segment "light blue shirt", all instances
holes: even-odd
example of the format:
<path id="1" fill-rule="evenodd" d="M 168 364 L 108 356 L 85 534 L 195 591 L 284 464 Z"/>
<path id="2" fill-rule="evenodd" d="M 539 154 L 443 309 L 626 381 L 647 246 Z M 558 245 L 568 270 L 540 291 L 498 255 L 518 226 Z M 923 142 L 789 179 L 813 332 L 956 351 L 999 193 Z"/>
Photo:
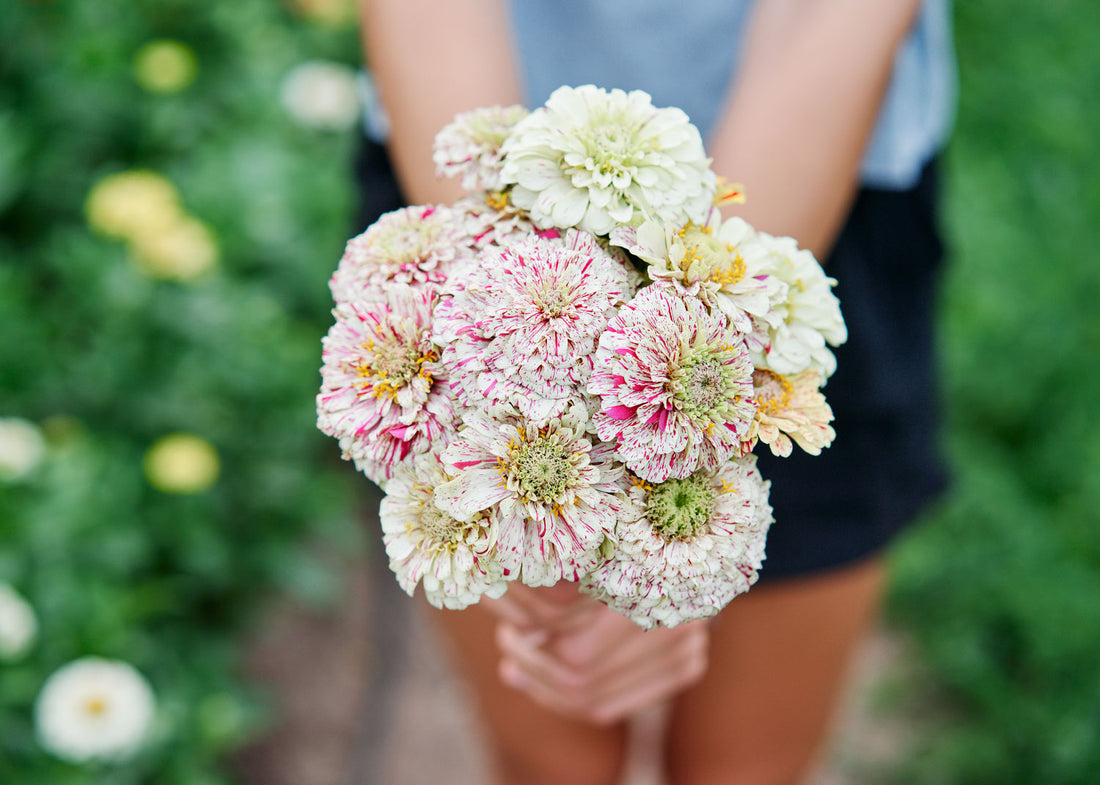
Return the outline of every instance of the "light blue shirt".
<path id="1" fill-rule="evenodd" d="M 512 19 L 517 57 L 521 63 L 526 106 L 540 106 L 558 86 L 592 83 L 604 88 L 641 89 L 650 93 L 656 106 L 677 106 L 685 110 L 707 140 L 738 67 L 738 44 L 743 36 L 752 0 L 686 0 L 675 4 L 667 0 L 513 0 Z M 902 189 L 914 186 L 925 163 L 943 147 L 954 121 L 956 78 L 949 0 L 925 0 L 913 29 L 896 55 L 892 80 L 862 164 L 862 182 L 874 187 Z"/>

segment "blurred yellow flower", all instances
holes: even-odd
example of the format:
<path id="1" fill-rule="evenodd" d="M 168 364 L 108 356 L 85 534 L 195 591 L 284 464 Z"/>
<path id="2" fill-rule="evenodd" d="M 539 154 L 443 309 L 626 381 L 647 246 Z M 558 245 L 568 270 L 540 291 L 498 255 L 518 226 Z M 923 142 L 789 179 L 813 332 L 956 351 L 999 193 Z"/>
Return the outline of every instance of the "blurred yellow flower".
<path id="1" fill-rule="evenodd" d="M 220 461 L 217 451 L 211 443 L 196 435 L 184 433 L 166 435 L 153 444 L 144 457 L 144 469 L 147 480 L 155 488 L 166 493 L 185 494 L 199 493 L 208 489 L 217 481 L 220 473 Z"/>
<path id="2" fill-rule="evenodd" d="M 219 254 L 217 245 L 211 231 L 201 221 L 183 214 L 169 224 L 154 231 L 136 233 L 130 239 L 130 250 L 134 264 L 141 272 L 155 278 L 183 281 L 193 280 L 212 270 L 217 264 Z"/>
<path id="3" fill-rule="evenodd" d="M 177 41 L 169 40 L 156 40 L 148 43 L 139 49 L 134 59 L 134 73 L 139 84 L 148 91 L 156 93 L 168 93 L 177 92 L 189 86 L 195 79 L 198 68 L 197 57 L 191 48 Z"/>
<path id="4" fill-rule="evenodd" d="M 332 27 L 338 27 L 352 24 L 357 18 L 354 0 L 290 0 L 291 5 L 297 13 L 314 23 Z"/>
<path id="5" fill-rule="evenodd" d="M 103 177 L 93 187 L 85 200 L 85 212 L 88 223 L 95 230 L 106 235 L 122 239 L 129 238 L 137 234 L 154 232 L 179 220 L 182 213 L 178 191 L 173 184 L 160 174 L 146 170 L 129 170 Z"/>

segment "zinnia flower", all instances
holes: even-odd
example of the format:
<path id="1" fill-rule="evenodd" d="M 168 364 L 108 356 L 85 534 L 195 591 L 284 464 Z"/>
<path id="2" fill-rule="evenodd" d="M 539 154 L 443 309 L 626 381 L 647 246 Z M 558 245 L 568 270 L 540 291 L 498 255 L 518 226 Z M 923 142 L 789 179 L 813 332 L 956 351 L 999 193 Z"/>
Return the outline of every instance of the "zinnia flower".
<path id="1" fill-rule="evenodd" d="M 95 760 L 119 761 L 133 756 L 146 740 L 154 717 L 155 705 L 152 690 L 139 672 L 127 663 L 90 657 L 71 662 L 50 676 L 37 698 L 35 712 L 38 739 L 43 748 L 60 758 L 77 763 Z"/>
<path id="2" fill-rule="evenodd" d="M 0 661 L 12 661 L 18 659 L 32 646 L 37 635 L 38 627 L 37 619 L 32 608 L 26 600 L 8 584 L 0 582 Z"/>
<path id="3" fill-rule="evenodd" d="M 352 68 L 339 63 L 322 61 L 306 61 L 297 65 L 284 77 L 280 90 L 281 102 L 292 118 L 302 126 L 323 130 L 343 130 L 351 128 L 357 123 L 361 107 L 355 72 Z"/>
<path id="4" fill-rule="evenodd" d="M 749 436 L 750 440 L 757 438 L 769 446 L 773 454 L 784 458 L 792 453 L 792 438 L 806 452 L 812 455 L 819 455 L 822 449 L 830 445 L 835 437 L 835 431 L 829 424 L 834 416 L 819 388 L 821 378 L 816 371 L 809 370 L 792 377 L 784 377 L 766 369 L 756 369 L 754 373 L 754 397 L 758 405 L 757 415 Z"/>
<path id="5" fill-rule="evenodd" d="M 612 320 L 600 340 L 588 392 L 601 398 L 601 410 L 593 417 L 600 439 L 617 441 L 618 452 L 629 468 L 648 482 L 661 482 L 671 477 L 685 478 L 698 469 L 713 470 L 738 451 L 740 443 L 747 435 L 756 410 L 752 397 L 752 366 L 742 337 L 721 314 L 709 314 L 703 304 L 694 298 L 682 298 L 669 291 L 653 285 L 644 290 Z"/>
<path id="6" fill-rule="evenodd" d="M 134 57 L 134 73 L 139 84 L 149 92 L 166 94 L 177 92 L 184 89 L 194 81 L 198 70 L 198 60 L 193 50 L 185 44 L 174 40 L 154 40 L 142 46 Z"/>
<path id="7" fill-rule="evenodd" d="M 752 265 L 787 284 L 787 300 L 775 304 L 761 322 L 761 330 L 766 336 L 764 349 L 752 346 L 754 365 L 772 370 L 789 377 L 811 368 L 827 379 L 836 369 L 836 359 L 826 345 L 837 346 L 847 341 L 847 330 L 841 314 L 839 302 L 831 290 L 837 281 L 827 276 L 810 251 L 798 248 L 796 241 L 788 237 L 775 237 L 759 231 L 751 242 L 743 245 L 743 252 Z"/>
<path id="8" fill-rule="evenodd" d="M 510 195 L 515 204 L 530 211 L 536 224 L 561 228 L 577 227 L 598 235 L 607 235 L 616 224 L 639 224 L 648 217 L 672 223 L 701 220 L 712 203 L 717 183 L 705 154 L 699 132 L 679 108 L 654 108 L 649 95 L 641 91 L 604 90 L 587 84 L 578 88 L 562 87 L 554 92 L 545 105 L 518 123 L 503 146 L 505 157 L 502 175 L 505 184 L 515 184 Z"/>
<path id="9" fill-rule="evenodd" d="M 697 224 L 693 222 L 675 226 L 655 221 L 647 221 L 637 228 L 627 226 L 616 228 L 611 235 L 612 242 L 627 249 L 647 263 L 650 276 L 656 281 L 669 282 L 681 295 L 698 297 L 710 307 L 718 309 L 744 333 L 751 333 L 754 329 L 749 315 L 764 317 L 774 302 L 782 302 L 786 296 L 786 285 L 754 264 L 757 256 L 743 257 L 741 247 L 755 236 L 755 230 L 741 218 L 733 217 L 723 221 L 717 209 L 712 208 L 704 222 Z"/>
<path id="10" fill-rule="evenodd" d="M 434 498 L 435 488 L 447 480 L 436 453 L 427 453 L 416 457 L 410 464 L 399 467 L 385 487 L 387 494 L 381 503 L 380 516 L 387 555 L 401 587 L 412 597 L 417 583 L 422 583 L 426 600 L 437 608 L 461 609 L 479 601 L 483 593 L 495 599 L 505 592 L 507 575 L 495 552 L 497 527 L 489 513 L 482 511 L 468 521 L 459 521 L 437 507 Z"/>
<path id="11" fill-rule="evenodd" d="M 379 300 L 339 304 L 333 312 L 336 320 L 323 342 L 322 386 L 317 398 L 318 428 L 339 440 L 345 459 L 351 459 L 370 479 L 380 483 L 391 474 L 395 464 L 408 456 L 428 451 L 433 443 L 455 427 L 453 397 L 446 381 L 438 378 L 441 373 L 438 351 L 431 339 L 431 316 L 437 296 L 432 288 L 391 287 Z"/>
<path id="12" fill-rule="evenodd" d="M 726 462 L 717 472 L 698 472 L 682 479 L 670 479 L 655 485 L 636 480 L 629 494 L 641 516 L 621 521 L 617 529 L 617 547 L 611 559 L 584 578 L 580 587 L 643 627 L 669 626 L 714 615 L 755 582 L 763 555 L 767 530 L 772 519 L 767 500 L 769 486 L 755 469 L 755 458 Z"/>
<path id="13" fill-rule="evenodd" d="M 588 419 L 583 407 L 577 406 L 539 426 L 518 416 L 510 407 L 497 406 L 488 411 L 472 410 L 464 418 L 465 427 L 442 455 L 445 471 L 455 478 L 436 487 L 436 505 L 459 521 L 471 521 L 488 511 L 499 525 L 497 547 L 501 562 L 525 584 L 533 586 L 551 585 L 560 580 L 577 580 L 600 561 L 600 546 L 612 532 L 624 506 L 622 465 L 613 459 L 613 449 L 608 444 L 594 445 L 586 435 Z"/>
<path id="14" fill-rule="evenodd" d="M 504 186 L 501 176 L 502 160 L 501 146 L 516 124 L 529 114 L 527 109 L 519 104 L 507 107 L 497 106 L 477 109 L 457 115 L 453 122 L 444 127 L 437 135 L 434 142 L 433 157 L 438 176 L 461 176 L 462 187 L 469 191 L 481 190 L 501 191 Z"/>
<path id="15" fill-rule="evenodd" d="M 364 232 L 349 241 L 330 285 L 335 301 L 340 303 L 361 298 L 370 290 L 376 292 L 390 282 L 402 284 L 446 281 L 448 267 L 461 252 L 473 246 L 469 218 L 464 212 L 443 206 L 413 206 L 386 213 Z"/>
<path id="16" fill-rule="evenodd" d="M 38 426 L 24 419 L 23 418 L 0 418 L 0 481 L 19 481 L 29 476 L 41 462 L 46 450 L 45 441 Z"/>
<path id="17" fill-rule="evenodd" d="M 194 434 L 181 433 L 164 436 L 156 441 L 145 454 L 143 465 L 147 480 L 152 486 L 165 493 L 184 494 L 200 493 L 210 488 L 216 483 L 220 473 L 220 461 L 216 448 L 207 440 Z"/>
<path id="18" fill-rule="evenodd" d="M 512 402 L 524 416 L 538 422 L 563 413 L 573 400 L 578 402 L 591 373 L 596 342 L 616 310 L 632 293 L 625 264 L 607 254 L 590 234 L 570 230 L 562 242 L 532 237 L 521 243 L 505 247 L 489 246 L 480 253 L 478 266 L 448 307 L 448 323 L 440 326 L 446 332 L 436 341 L 448 343 L 443 357 L 467 406 L 481 406 L 494 401 Z"/>
<path id="19" fill-rule="evenodd" d="M 85 211 L 89 225 L 98 232 L 118 239 L 127 239 L 159 232 L 177 222 L 183 214 L 178 191 L 172 183 L 160 174 L 146 170 L 129 170 L 109 175 L 99 180 L 90 191 L 85 202 Z"/>

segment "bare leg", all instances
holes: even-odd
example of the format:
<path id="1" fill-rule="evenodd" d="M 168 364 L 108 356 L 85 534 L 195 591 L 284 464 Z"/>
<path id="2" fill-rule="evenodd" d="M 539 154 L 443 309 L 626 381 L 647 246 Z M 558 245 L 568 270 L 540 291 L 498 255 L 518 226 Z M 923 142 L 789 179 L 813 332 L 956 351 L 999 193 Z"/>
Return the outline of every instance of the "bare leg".
<path id="1" fill-rule="evenodd" d="M 709 668 L 703 680 L 674 699 L 669 721 L 667 763 L 671 785 L 794 785 L 802 781 L 824 737 L 853 652 L 873 621 L 882 589 L 884 569 L 878 558 L 850 567 L 814 576 L 757 588 L 734 600 L 713 622 Z"/>
<path id="2" fill-rule="evenodd" d="M 488 734 L 488 744 L 499 785 L 612 785 L 619 781 L 625 752 L 626 730 L 624 725 L 601 727 L 565 718 L 536 704 L 523 693 L 504 685 L 498 675 L 500 652 L 495 640 L 498 617 L 476 604 L 462 611 L 432 611 L 432 619 L 444 633 L 452 647 L 462 674 L 473 687 Z"/>

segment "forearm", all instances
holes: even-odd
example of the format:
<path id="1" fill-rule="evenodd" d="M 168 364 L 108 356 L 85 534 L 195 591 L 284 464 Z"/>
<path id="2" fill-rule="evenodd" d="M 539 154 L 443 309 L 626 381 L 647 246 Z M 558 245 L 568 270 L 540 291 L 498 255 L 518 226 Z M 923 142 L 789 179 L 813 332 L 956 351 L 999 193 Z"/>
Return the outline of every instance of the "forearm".
<path id="1" fill-rule="evenodd" d="M 794 237 L 822 258 L 832 246 L 858 185 L 859 166 L 891 74 L 895 52 L 913 23 L 920 0 L 761 0 L 750 22 L 737 85 L 709 145 L 717 172 L 744 184 L 748 201 L 738 212 L 761 230 Z"/>
<path id="2" fill-rule="evenodd" d="M 521 93 L 511 46 L 505 3 L 501 0 L 360 0 L 364 48 L 391 125 L 389 148 L 399 180 L 408 198 L 415 203 L 450 202 L 462 193 L 457 181 L 437 179 L 431 157 L 433 136 L 459 112 L 486 106 L 520 103 Z"/>

